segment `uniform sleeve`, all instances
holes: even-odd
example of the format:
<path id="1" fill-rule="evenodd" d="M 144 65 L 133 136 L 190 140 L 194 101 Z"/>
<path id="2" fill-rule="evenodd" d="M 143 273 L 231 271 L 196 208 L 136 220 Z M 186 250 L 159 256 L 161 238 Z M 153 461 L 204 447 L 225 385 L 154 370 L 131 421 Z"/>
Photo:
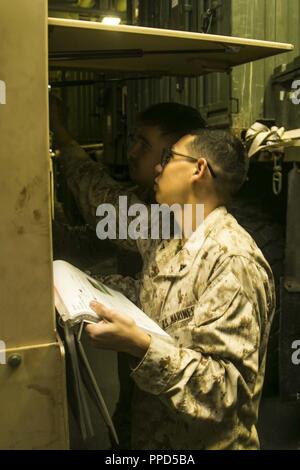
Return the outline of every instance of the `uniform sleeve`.
<path id="1" fill-rule="evenodd" d="M 93 275 L 92 277 L 106 285 L 111 288 L 119 291 L 129 299 L 135 304 L 139 303 L 138 297 L 140 285 L 140 280 L 129 276 L 124 276 L 117 274 L 109 274 L 107 275 Z"/>
<path id="2" fill-rule="evenodd" d="M 153 336 L 147 353 L 131 374 L 138 387 L 147 392 L 158 396 L 167 405 L 189 418 L 219 422 L 233 413 L 236 408 L 249 401 L 253 395 L 260 366 L 260 343 L 263 326 L 258 305 L 268 311 L 267 305 L 262 305 L 262 299 L 267 300 L 262 288 L 260 268 L 253 265 L 248 267 L 243 260 L 231 259 L 217 269 L 195 306 L 193 320 L 182 326 L 181 335 L 189 347 L 180 347 L 175 341 L 171 344 Z M 254 290 L 251 299 L 241 284 L 235 274 L 241 270 L 248 270 L 254 281 L 250 288 Z"/>
<path id="3" fill-rule="evenodd" d="M 78 207 L 86 223 L 95 228 L 100 219 L 96 214 L 97 207 L 101 204 L 110 204 L 116 209 L 116 231 L 117 237 L 110 240 L 122 248 L 127 250 L 138 251 L 143 255 L 143 253 L 149 251 L 151 242 L 149 238 L 133 240 L 131 236 L 123 239 L 118 238 L 119 228 L 119 196 L 126 196 L 127 200 L 127 207 L 137 204 L 143 204 L 133 192 L 123 184 L 115 180 L 108 175 L 106 167 L 101 163 L 92 161 L 84 150 L 80 147 L 76 141 L 73 141 L 61 149 L 61 157 L 62 167 L 67 180 L 68 186 L 72 192 L 76 201 Z M 126 217 L 122 216 L 122 225 L 127 224 L 128 227 L 134 217 Z"/>

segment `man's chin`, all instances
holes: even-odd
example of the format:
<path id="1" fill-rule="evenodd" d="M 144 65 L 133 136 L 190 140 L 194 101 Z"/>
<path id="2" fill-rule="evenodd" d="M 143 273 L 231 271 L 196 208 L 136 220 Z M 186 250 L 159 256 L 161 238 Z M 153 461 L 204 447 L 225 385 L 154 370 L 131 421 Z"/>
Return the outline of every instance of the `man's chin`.
<path id="1" fill-rule="evenodd" d="M 163 201 L 163 197 L 158 187 L 155 191 L 155 199 L 158 204 L 165 204 L 164 199 Z"/>
<path id="2" fill-rule="evenodd" d="M 159 190 L 155 192 L 155 199 L 157 204 L 167 206 L 170 208 L 171 207 L 175 204 L 178 204 L 174 201 L 175 202 L 172 202 L 164 197 Z"/>

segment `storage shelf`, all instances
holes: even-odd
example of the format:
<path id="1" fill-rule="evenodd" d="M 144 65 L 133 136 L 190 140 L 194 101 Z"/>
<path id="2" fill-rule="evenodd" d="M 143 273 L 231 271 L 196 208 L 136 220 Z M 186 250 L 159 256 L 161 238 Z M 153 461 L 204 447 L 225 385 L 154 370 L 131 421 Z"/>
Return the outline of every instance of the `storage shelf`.
<path id="1" fill-rule="evenodd" d="M 69 68 L 120 72 L 155 73 L 162 75 L 173 75 L 196 76 L 215 71 L 228 71 L 231 67 L 293 50 L 293 45 L 289 44 L 200 33 L 124 25 L 112 26 L 95 22 L 55 18 L 48 18 L 49 30 L 49 61 L 50 67 Z"/>

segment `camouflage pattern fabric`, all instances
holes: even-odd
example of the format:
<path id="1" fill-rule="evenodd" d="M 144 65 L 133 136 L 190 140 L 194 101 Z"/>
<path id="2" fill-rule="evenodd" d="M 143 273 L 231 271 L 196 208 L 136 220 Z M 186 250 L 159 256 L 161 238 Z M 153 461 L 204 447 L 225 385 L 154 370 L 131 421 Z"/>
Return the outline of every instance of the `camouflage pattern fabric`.
<path id="1" fill-rule="evenodd" d="M 123 294 L 130 299 L 133 303 L 138 304 L 138 298 L 140 287 L 140 280 L 133 278 L 129 276 L 124 276 L 117 274 L 109 274 L 107 275 L 92 275 L 95 279 L 100 281 L 104 284 L 113 289 L 117 290 Z"/>
<path id="2" fill-rule="evenodd" d="M 137 247 L 145 260 L 139 295 L 139 306 L 171 336 L 171 343 L 153 336 L 149 349 L 140 362 L 132 360 L 132 378 L 136 384 L 132 404 L 132 449 L 256 449 L 260 447 L 255 426 L 263 383 L 268 336 L 275 307 L 274 279 L 271 270 L 262 253 L 250 236 L 227 211 L 225 207 L 218 207 L 204 220 L 204 238 L 198 229 L 184 245 L 181 240 L 161 241 L 141 240 L 129 242 Z M 108 201 L 113 189 L 106 187 L 106 181 L 96 169 L 83 161 L 72 174 L 72 188 L 86 214 L 92 220 L 96 202 Z M 92 183 L 88 184 L 89 176 L 94 172 Z"/>
<path id="3" fill-rule="evenodd" d="M 223 207 L 218 207 L 204 221 L 204 241 L 197 251 L 180 246 L 178 240 L 163 242 L 151 255 L 144 272 L 140 293 L 140 305 L 144 311 L 172 336 L 172 344 L 152 336 L 149 349 L 141 362 L 133 369 L 132 377 L 136 384 L 132 407 L 132 449 L 257 449 L 259 444 L 255 426 L 263 383 L 267 342 L 275 306 L 274 282 L 271 270 L 263 255 L 251 237 Z M 197 239 L 198 233 L 199 229 L 191 236 Z"/>
<path id="4" fill-rule="evenodd" d="M 119 222 L 118 210 L 119 196 L 127 196 L 127 203 L 128 207 L 134 204 L 139 204 L 143 202 L 148 202 L 151 196 L 147 190 L 141 191 L 141 188 L 137 186 L 129 186 L 128 183 L 122 183 L 109 176 L 107 169 L 102 163 L 91 160 L 85 151 L 80 147 L 76 141 L 73 141 L 61 149 L 61 157 L 62 168 L 67 180 L 67 183 L 75 198 L 78 207 L 85 221 L 90 227 L 94 228 L 99 220 L 96 216 L 96 209 L 101 204 L 107 203 L 111 204 L 116 208 L 117 216 L 117 234 L 118 232 L 118 220 Z M 139 251 L 135 240 L 128 239 L 114 241 L 120 248 L 132 251 Z M 133 217 L 128 217 L 128 223 L 135 218 Z"/>

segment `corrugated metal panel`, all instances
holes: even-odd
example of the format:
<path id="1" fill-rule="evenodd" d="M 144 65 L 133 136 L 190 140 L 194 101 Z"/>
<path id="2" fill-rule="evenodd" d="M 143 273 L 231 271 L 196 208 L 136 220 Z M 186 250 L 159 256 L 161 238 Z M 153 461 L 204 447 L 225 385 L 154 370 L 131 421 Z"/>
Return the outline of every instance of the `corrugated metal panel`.
<path id="1" fill-rule="evenodd" d="M 68 124 L 70 131 L 77 134 L 76 136 L 80 143 L 93 143 L 101 140 L 100 125 L 99 115 L 97 117 L 98 86 L 94 85 L 86 85 L 88 86 L 70 87 L 63 90 L 65 95 L 65 102 L 72 111 L 69 116 Z M 95 79 L 96 77 L 93 73 L 84 71 L 80 72 L 74 71 L 67 71 L 65 75 L 64 79 L 69 80 L 84 80 Z"/>
<path id="2" fill-rule="evenodd" d="M 208 118 L 211 123 L 228 122 L 228 110 L 230 102 L 229 76 L 225 74 L 215 73 L 205 77 L 193 78 L 185 78 L 165 77 L 159 80 L 153 80 L 143 81 L 142 85 L 137 84 L 130 86 L 129 97 L 129 103 L 137 103 L 137 109 L 141 110 L 152 104 L 163 101 L 173 101 L 192 106 L 197 108 Z M 211 0 L 196 0 L 172 2 L 165 0 L 155 2 L 155 7 L 145 0 L 140 2 L 140 25 L 164 28 L 178 29 L 199 32 L 203 31 L 203 13 L 213 6 L 215 2 Z M 228 9 L 232 0 L 226 0 L 226 10 L 218 9 L 216 20 L 212 25 L 211 33 L 229 34 L 230 16 Z M 140 89 L 136 94 L 134 89 Z"/>
<path id="3" fill-rule="evenodd" d="M 263 104 L 265 84 L 265 64 L 262 60 L 256 63 L 250 63 L 245 67 L 239 67 L 231 72 L 232 86 L 232 96 L 239 104 L 239 112 L 232 115 L 232 123 L 234 127 L 239 128 L 248 127 L 259 117 L 263 117 Z M 266 34 L 266 27 L 265 23 L 266 15 L 266 2 L 259 0 L 252 0 L 251 2 L 242 0 L 231 1 L 232 5 L 232 34 L 244 37 L 251 37 L 259 39 L 265 38 Z"/>
<path id="4" fill-rule="evenodd" d="M 148 2 L 144 0 L 140 2 L 140 24 L 155 27 L 201 31 L 205 23 L 205 13 L 210 8 L 216 7 L 216 14 L 210 24 L 210 33 L 294 43 L 295 47 L 294 52 L 255 62 L 235 68 L 230 74 L 218 73 L 195 79 L 176 80 L 176 78 L 165 78 L 155 82 L 160 84 L 154 88 L 150 81 L 144 83 L 137 98 L 138 109 L 142 109 L 152 103 L 160 101 L 175 101 L 197 107 L 206 117 L 210 125 L 226 126 L 231 125 L 237 128 L 247 128 L 258 118 L 270 118 L 275 117 L 274 104 L 274 97 L 269 83 L 275 67 L 283 63 L 290 63 L 300 52 L 300 0 L 294 0 L 196 0 L 172 2 L 167 0 Z"/>
<path id="5" fill-rule="evenodd" d="M 67 122 L 68 128 L 73 136 L 82 144 L 95 143 L 101 141 L 100 121 L 98 112 L 100 84 L 76 86 L 56 87 L 54 82 L 73 82 L 90 80 L 94 81 L 98 78 L 95 73 L 86 71 L 50 71 L 49 80 L 53 85 L 53 89 L 63 100 L 66 109 L 70 111 L 67 115 Z"/>
<path id="6" fill-rule="evenodd" d="M 218 126 L 229 125 L 230 99 L 231 94 L 230 85 L 230 75 L 222 73 L 213 73 L 203 78 L 203 114 L 209 124 Z M 217 2 L 214 0 L 202 0 L 200 15 L 202 28 L 209 28 L 206 32 L 214 34 L 230 35 L 231 27 L 231 0 L 225 0 Z M 215 14 L 209 22 L 208 10 L 212 10 L 216 6 Z"/>
<path id="7" fill-rule="evenodd" d="M 186 78 L 164 77 L 160 79 L 143 80 L 142 82 L 131 83 L 128 87 L 128 100 L 129 108 L 140 111 L 152 104 L 162 102 L 173 101 L 193 106 L 199 109 L 204 107 L 204 78 Z M 185 30 L 193 31 L 197 32 L 201 31 L 202 17 L 202 11 L 205 0 L 196 0 L 172 2 L 168 0 L 150 2 L 143 0 L 139 2 L 140 4 L 140 13 L 139 24 L 145 26 Z M 134 117 L 130 112 L 131 125 L 133 125 Z"/>
<path id="8" fill-rule="evenodd" d="M 273 109 L 274 98 L 270 84 L 270 79 L 276 66 L 289 62 L 299 54 L 300 42 L 299 22 L 300 18 L 300 0 L 251 0 L 232 0 L 232 35 L 236 36 L 279 41 L 283 39 L 295 44 L 295 50 L 290 53 L 252 63 L 233 69 L 231 76 L 232 80 L 232 95 L 239 103 L 239 113 L 232 114 L 232 126 L 238 128 L 248 128 L 257 118 L 275 118 L 274 107 Z"/>

